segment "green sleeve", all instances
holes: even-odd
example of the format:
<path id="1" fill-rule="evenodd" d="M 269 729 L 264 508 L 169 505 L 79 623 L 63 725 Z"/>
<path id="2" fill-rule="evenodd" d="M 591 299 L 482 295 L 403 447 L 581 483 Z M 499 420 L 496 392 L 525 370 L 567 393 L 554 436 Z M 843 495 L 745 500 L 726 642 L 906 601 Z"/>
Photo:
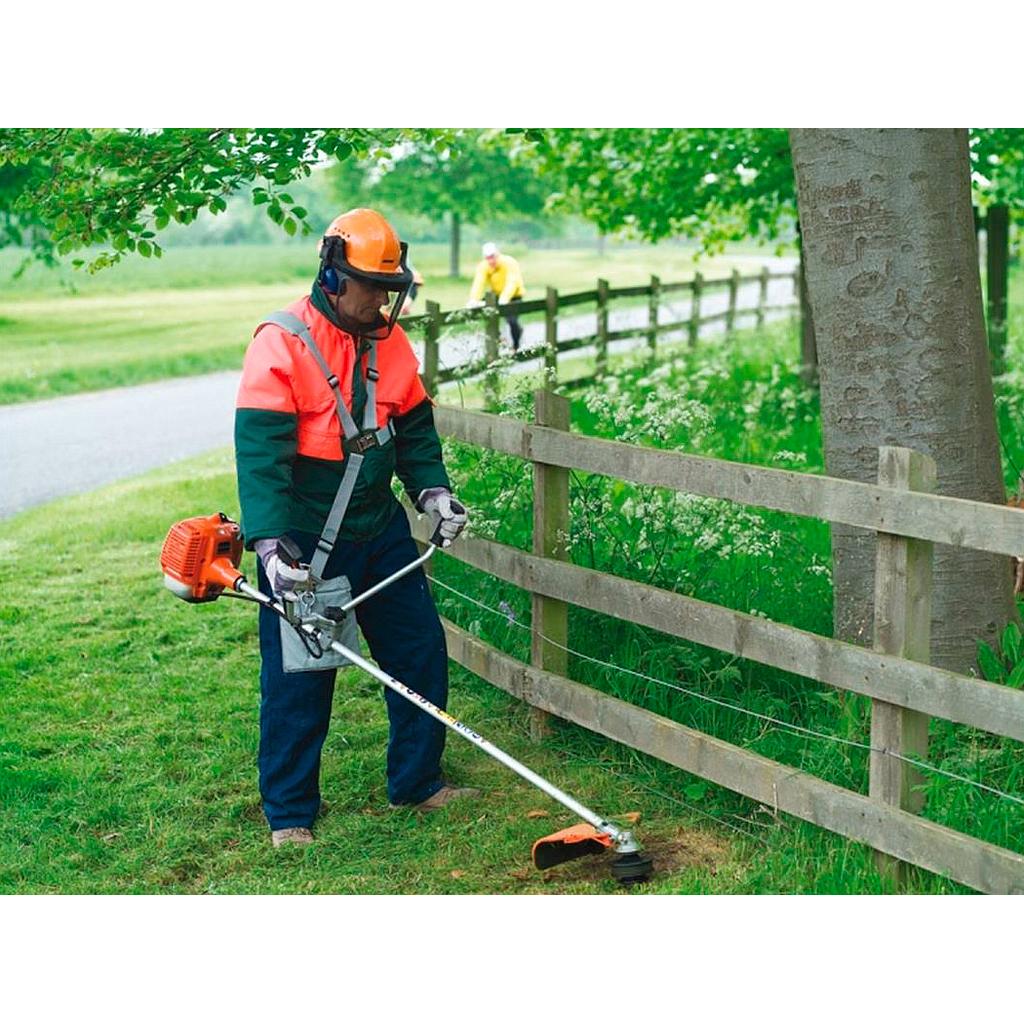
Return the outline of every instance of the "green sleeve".
<path id="1" fill-rule="evenodd" d="M 241 513 L 241 525 L 246 547 L 251 550 L 255 540 L 279 536 L 289 529 L 291 515 L 292 472 L 297 450 L 297 418 L 295 414 L 248 408 L 238 408 L 235 417 L 235 444 L 237 476 Z"/>
<path id="2" fill-rule="evenodd" d="M 427 488 L 442 486 L 450 488 L 450 482 L 442 461 L 441 443 L 435 427 L 431 402 L 425 399 L 407 413 L 392 420 L 395 428 L 396 464 L 395 470 L 407 492 L 414 502 L 421 491 Z"/>

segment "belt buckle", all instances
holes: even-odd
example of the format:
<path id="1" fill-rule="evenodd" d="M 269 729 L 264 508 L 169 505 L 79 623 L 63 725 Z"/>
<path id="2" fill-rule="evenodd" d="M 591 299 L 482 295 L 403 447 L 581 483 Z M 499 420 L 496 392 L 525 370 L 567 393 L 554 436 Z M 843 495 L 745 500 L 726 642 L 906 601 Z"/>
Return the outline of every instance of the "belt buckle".
<path id="1" fill-rule="evenodd" d="M 361 454 L 374 447 L 379 446 L 375 431 L 362 431 L 346 443 L 346 450 L 350 453 Z"/>

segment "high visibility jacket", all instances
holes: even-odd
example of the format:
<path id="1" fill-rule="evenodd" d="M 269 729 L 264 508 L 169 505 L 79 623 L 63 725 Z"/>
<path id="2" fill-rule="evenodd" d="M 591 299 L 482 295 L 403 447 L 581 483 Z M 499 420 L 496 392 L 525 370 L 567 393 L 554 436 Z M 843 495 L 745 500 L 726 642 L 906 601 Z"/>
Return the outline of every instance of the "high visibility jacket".
<path id="1" fill-rule="evenodd" d="M 524 297 L 525 292 L 524 283 L 518 262 L 510 256 L 500 254 L 493 269 L 485 258 L 478 264 L 470 294 L 470 301 L 475 302 L 482 300 L 488 291 L 493 292 L 498 298 L 499 305 L 511 300 Z"/>
<path id="2" fill-rule="evenodd" d="M 246 353 L 236 405 L 235 430 L 236 463 L 243 535 L 249 549 L 257 539 L 279 536 L 293 529 L 320 535 L 344 471 L 344 455 L 334 396 L 321 368 L 300 338 L 271 323 L 258 330 Z M 382 532 L 400 507 L 390 487 L 395 472 L 413 499 L 426 487 L 451 486 L 442 463 L 440 442 L 434 426 L 431 402 L 418 376 L 418 360 L 403 329 L 397 325 L 386 339 L 378 342 L 377 427 L 384 427 L 390 418 L 396 431 L 392 443 L 366 450 L 357 483 L 339 533 L 341 540 L 367 540 Z M 361 423 L 366 400 L 366 352 L 357 359 L 356 340 L 329 320 L 309 295 L 285 307 L 308 326 L 329 368 L 338 378 L 343 398 L 357 423 Z"/>

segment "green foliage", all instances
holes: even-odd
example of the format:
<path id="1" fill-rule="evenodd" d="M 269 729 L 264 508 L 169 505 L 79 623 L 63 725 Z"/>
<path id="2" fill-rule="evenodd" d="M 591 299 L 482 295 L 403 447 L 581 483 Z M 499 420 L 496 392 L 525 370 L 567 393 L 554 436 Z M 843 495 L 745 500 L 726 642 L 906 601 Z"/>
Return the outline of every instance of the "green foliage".
<path id="1" fill-rule="evenodd" d="M 718 251 L 726 241 L 746 238 L 791 241 L 797 218 L 795 185 L 787 132 L 781 128 L 565 129 L 536 130 L 511 143 L 516 158 L 549 174 L 561 187 L 551 202 L 556 208 L 582 215 L 607 233 L 622 232 L 653 240 L 679 235 L 696 239 L 705 251 Z M 973 129 L 970 137 L 976 201 L 983 205 L 995 202 L 1020 203 L 1024 198 L 1024 129 Z"/>
<path id="2" fill-rule="evenodd" d="M 292 181 L 307 176 L 323 160 L 382 154 L 404 140 L 441 145 L 451 134 L 443 130 L 413 129 L 82 129 L 0 129 L 0 164 L 24 170 L 11 187 L 0 191 L 0 207 L 11 217 L 28 219 L 47 228 L 49 245 L 58 256 L 94 246 L 108 247 L 88 261 L 90 272 L 115 264 L 128 252 L 159 258 L 163 250 L 154 237 L 171 223 L 193 224 L 202 211 L 224 212 L 229 197 L 245 184 L 252 184 L 252 202 L 266 207 L 267 216 L 288 234 L 311 232 L 304 210 L 284 188 Z"/>
<path id="3" fill-rule="evenodd" d="M 505 148 L 498 143 L 500 133 L 466 129 L 458 131 L 443 147 L 424 140 L 396 148 L 384 162 L 370 168 L 361 182 L 352 182 L 351 170 L 339 172 L 339 190 L 355 187 L 354 194 L 368 196 L 372 193 L 373 202 L 432 217 L 454 213 L 471 222 L 517 215 L 535 216 L 543 210 L 549 192 L 535 172 L 511 161 Z"/>
<path id="4" fill-rule="evenodd" d="M 998 652 L 994 650 L 986 643 L 978 641 L 978 662 L 982 675 L 986 680 L 1016 688 L 1024 688 L 1024 654 L 1021 630 L 1017 623 L 1009 622 L 999 639 Z"/>
<path id="5" fill-rule="evenodd" d="M 557 208 L 580 213 L 607 234 L 622 231 L 652 240 L 678 235 L 696 238 L 707 251 L 720 250 L 725 241 L 750 237 L 777 239 L 795 223 L 795 190 L 786 129 L 549 129 L 526 136 L 516 147 L 517 158 L 541 169 L 562 185 L 553 202 Z"/>

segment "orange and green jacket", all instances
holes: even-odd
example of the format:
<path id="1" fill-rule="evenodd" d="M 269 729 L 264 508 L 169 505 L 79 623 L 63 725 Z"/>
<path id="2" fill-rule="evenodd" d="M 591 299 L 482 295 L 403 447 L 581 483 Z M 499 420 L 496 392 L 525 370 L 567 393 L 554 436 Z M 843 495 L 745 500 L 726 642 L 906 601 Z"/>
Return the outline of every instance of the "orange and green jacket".
<path id="1" fill-rule="evenodd" d="M 271 324 L 259 329 L 247 350 L 236 404 L 235 451 L 243 536 L 249 550 L 257 539 L 279 536 L 291 530 L 320 534 L 344 472 L 344 455 L 333 393 L 318 364 L 300 339 Z M 378 344 L 377 427 L 392 419 L 396 434 L 390 444 L 368 450 L 339 533 L 340 540 L 367 540 L 382 532 L 400 506 L 391 488 L 395 472 L 413 500 L 425 488 L 451 485 L 442 463 L 441 445 L 433 421 L 432 404 L 418 376 L 418 360 L 403 329 L 397 324 L 389 336 Z M 332 322 L 330 309 L 318 284 L 311 294 L 286 307 L 307 324 L 326 362 L 339 379 L 342 396 L 357 423 L 361 423 L 366 400 L 366 354 L 356 359 L 356 339 Z"/>

